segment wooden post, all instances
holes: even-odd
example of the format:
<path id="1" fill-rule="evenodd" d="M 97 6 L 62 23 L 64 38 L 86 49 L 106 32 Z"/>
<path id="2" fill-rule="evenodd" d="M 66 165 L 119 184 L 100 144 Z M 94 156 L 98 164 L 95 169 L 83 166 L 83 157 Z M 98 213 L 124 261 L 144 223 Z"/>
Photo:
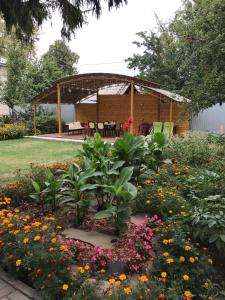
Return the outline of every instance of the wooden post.
<path id="1" fill-rule="evenodd" d="M 62 123 L 61 108 L 61 98 L 60 85 L 58 82 L 57 87 L 57 95 L 58 111 L 58 137 L 62 137 Z"/>
<path id="2" fill-rule="evenodd" d="M 96 121 L 99 122 L 99 102 L 98 101 L 99 91 L 97 88 L 96 97 Z"/>
<path id="3" fill-rule="evenodd" d="M 76 108 L 76 104 L 74 102 L 74 122 L 78 121 L 77 120 Z"/>
<path id="4" fill-rule="evenodd" d="M 33 105 L 33 110 L 34 116 L 33 114 L 34 120 L 33 118 L 34 126 L 34 135 L 36 136 L 37 135 L 36 124 L 36 104 Z"/>
<path id="5" fill-rule="evenodd" d="M 135 81 L 131 80 L 131 99 L 130 106 L 131 104 L 130 109 L 130 115 L 132 122 L 130 127 L 130 131 L 133 135 L 134 133 L 134 82 Z"/>
<path id="6" fill-rule="evenodd" d="M 173 103 L 171 99 L 170 101 L 170 107 L 169 114 L 170 128 L 170 137 L 172 134 L 172 123 L 171 125 L 172 119 L 173 107 Z"/>

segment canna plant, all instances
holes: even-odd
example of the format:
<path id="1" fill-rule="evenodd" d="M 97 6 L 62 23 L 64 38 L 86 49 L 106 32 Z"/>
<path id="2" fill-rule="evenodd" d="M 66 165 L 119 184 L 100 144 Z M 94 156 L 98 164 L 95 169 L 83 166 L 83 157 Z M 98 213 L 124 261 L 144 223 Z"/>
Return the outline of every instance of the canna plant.
<path id="1" fill-rule="evenodd" d="M 124 167 L 120 172 L 118 179 L 113 184 L 109 185 L 103 185 L 104 192 L 109 194 L 110 199 L 107 205 L 107 208 L 97 213 L 95 216 L 96 219 L 109 218 L 114 218 L 115 226 L 115 234 L 119 235 L 124 232 L 128 229 L 127 223 L 130 217 L 131 213 L 131 201 L 135 198 L 137 194 L 137 190 L 135 186 L 129 182 L 131 180 L 133 173 L 133 167 Z"/>
<path id="2" fill-rule="evenodd" d="M 62 171 L 61 179 L 62 181 L 62 187 L 60 193 L 60 206 L 64 206 L 64 205 L 68 208 L 72 208 L 76 210 L 76 219 L 75 224 L 81 224 L 85 216 L 87 210 L 90 205 L 90 192 L 92 192 L 96 189 L 98 185 L 89 183 L 90 179 L 96 176 L 99 176 L 99 172 L 95 172 L 95 170 L 90 168 L 84 171 L 75 163 L 70 166 L 68 170 Z"/>
<path id="3" fill-rule="evenodd" d="M 33 193 L 29 196 L 33 199 L 38 201 L 37 202 L 41 204 L 42 208 L 42 212 L 45 213 L 49 210 L 49 206 L 53 213 L 59 205 L 59 192 L 61 188 L 62 184 L 60 178 L 55 178 L 54 174 L 49 170 L 51 169 L 47 169 L 45 172 L 45 180 L 43 184 L 43 185 L 32 179 L 31 180 L 35 193 Z"/>

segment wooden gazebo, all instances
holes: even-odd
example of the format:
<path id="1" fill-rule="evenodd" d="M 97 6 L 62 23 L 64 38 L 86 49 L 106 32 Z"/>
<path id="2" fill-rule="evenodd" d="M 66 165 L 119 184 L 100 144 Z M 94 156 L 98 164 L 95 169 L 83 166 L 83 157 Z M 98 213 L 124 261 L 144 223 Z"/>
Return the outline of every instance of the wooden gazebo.
<path id="1" fill-rule="evenodd" d="M 124 75 L 105 73 L 90 73 L 88 74 L 82 74 L 66 77 L 59 80 L 50 88 L 42 92 L 33 99 L 34 113 L 34 130 L 36 135 L 36 106 L 39 104 L 53 104 L 57 103 L 58 107 L 58 136 L 62 137 L 62 123 L 61 104 L 74 104 L 75 119 L 82 122 L 95 121 L 104 121 L 108 119 L 114 120 L 122 123 L 129 115 L 133 121 L 130 131 L 136 135 L 138 125 L 143 119 L 145 122 L 162 121 L 172 121 L 176 123 L 179 117 L 181 111 L 184 111 L 184 105 L 185 99 L 168 91 L 161 89 L 159 84 L 133 77 Z M 109 88 L 116 85 L 123 85 L 127 86 L 125 94 L 109 95 L 100 95 L 99 90 Z M 180 132 L 189 129 L 189 124 L 187 119 L 181 121 Z M 95 103 L 87 103 L 86 99 L 95 93 L 96 99 Z"/>

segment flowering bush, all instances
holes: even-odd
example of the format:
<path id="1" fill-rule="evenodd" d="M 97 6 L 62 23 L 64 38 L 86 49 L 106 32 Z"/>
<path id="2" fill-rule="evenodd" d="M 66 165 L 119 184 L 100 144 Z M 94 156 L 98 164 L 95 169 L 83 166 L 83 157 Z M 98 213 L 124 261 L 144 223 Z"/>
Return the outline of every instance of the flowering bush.
<path id="1" fill-rule="evenodd" d="M 13 124 L 4 124 L 4 125 L 0 127 L 0 140 L 13 139 L 20 138 L 26 135 L 27 131 L 25 126 L 23 124 L 15 123 Z"/>
<path id="2" fill-rule="evenodd" d="M 4 269 L 30 284 L 41 292 L 46 299 L 56 299 L 67 292 L 66 286 L 71 286 L 71 267 L 74 263 L 79 253 L 83 248 L 83 244 L 72 240 L 66 240 L 60 237 L 61 226 L 57 225 L 54 217 L 50 216 L 45 217 L 39 220 L 32 220 L 31 216 L 20 212 L 18 208 L 12 209 L 7 208 L 0 211 L 0 222 L 1 226 L 0 237 L 0 243 L 1 265 Z M 10 199 L 6 198 L 0 202 L 8 203 Z M 68 290 L 68 295 L 71 293 Z"/>
<path id="3" fill-rule="evenodd" d="M 95 247 L 93 250 L 93 254 L 91 258 L 90 259 L 90 263 L 92 270 L 97 271 L 101 271 L 103 274 L 107 268 L 109 264 L 109 260 L 112 258 L 112 254 L 110 250 L 106 251 L 105 251 L 100 247 Z"/>
<path id="4" fill-rule="evenodd" d="M 151 227 L 150 228 L 150 224 L 155 222 L 159 223 L 161 222 L 156 215 L 152 218 L 146 217 L 144 223 L 134 227 L 130 225 L 130 229 L 131 235 L 127 240 L 128 244 L 128 261 L 129 269 L 138 273 L 145 267 L 146 267 L 149 262 L 149 261 L 153 255 L 152 242 L 152 238 L 153 240 L 154 233 Z"/>

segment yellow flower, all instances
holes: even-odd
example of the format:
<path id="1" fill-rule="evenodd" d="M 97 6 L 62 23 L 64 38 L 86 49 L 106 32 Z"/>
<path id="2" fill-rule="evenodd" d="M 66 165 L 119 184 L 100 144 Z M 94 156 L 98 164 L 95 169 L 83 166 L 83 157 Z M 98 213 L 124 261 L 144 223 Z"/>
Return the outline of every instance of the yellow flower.
<path id="1" fill-rule="evenodd" d="M 47 225 L 43 225 L 41 229 L 43 230 L 41 231 L 44 231 L 48 229 L 48 226 Z"/>
<path id="2" fill-rule="evenodd" d="M 35 227 L 37 227 L 41 225 L 41 224 L 42 223 L 37 221 L 31 224 Z"/>
<path id="3" fill-rule="evenodd" d="M 41 237 L 38 235 L 34 237 L 34 241 L 39 241 Z"/>
<path id="4" fill-rule="evenodd" d="M 51 241 L 52 243 L 56 243 L 57 239 L 56 238 L 52 238 Z"/>
<path id="5" fill-rule="evenodd" d="M 65 248 L 65 246 L 64 245 L 60 245 L 60 250 L 64 250 Z"/>
<path id="6" fill-rule="evenodd" d="M 54 249 L 55 248 L 51 247 L 49 249 L 50 252 L 54 251 Z"/>
<path id="7" fill-rule="evenodd" d="M 125 278 L 127 278 L 125 274 L 121 274 L 119 277 L 119 279 L 122 281 L 127 279 Z"/>
<path id="8" fill-rule="evenodd" d="M 87 266 L 86 264 L 84 268 L 87 272 L 90 268 L 90 267 L 87 263 Z"/>
<path id="9" fill-rule="evenodd" d="M 23 241 L 24 244 L 27 244 L 29 242 L 29 238 L 24 238 Z"/>
<path id="10" fill-rule="evenodd" d="M 208 263 L 211 264 L 213 264 L 213 260 L 212 259 L 208 259 Z"/>
<path id="11" fill-rule="evenodd" d="M 109 279 L 109 283 L 113 285 L 116 281 L 114 278 L 110 278 L 112 279 Z"/>
<path id="12" fill-rule="evenodd" d="M 189 280 L 189 276 L 185 274 L 184 276 L 183 274 L 183 279 L 184 281 L 188 281 Z"/>
<path id="13" fill-rule="evenodd" d="M 181 256 L 179 258 L 179 262 L 184 262 L 185 261 L 185 257 Z"/>
<path id="14" fill-rule="evenodd" d="M 170 264 L 174 262 L 174 259 L 172 258 L 167 258 L 166 261 L 169 265 Z"/>
<path id="15" fill-rule="evenodd" d="M 163 244 L 167 245 L 169 243 L 167 239 L 164 239 L 163 242 Z"/>
<path id="16" fill-rule="evenodd" d="M 58 225 L 57 224 L 56 229 L 62 229 L 62 227 Z"/>
<path id="17" fill-rule="evenodd" d="M 15 207 L 14 212 L 19 213 L 20 211 L 17 207 L 16 209 Z"/>
<path id="18" fill-rule="evenodd" d="M 18 259 L 17 261 L 16 259 L 16 266 L 18 267 L 22 264 L 22 260 Z"/>
<path id="19" fill-rule="evenodd" d="M 193 263 L 195 262 L 195 258 L 194 257 L 190 257 L 189 260 L 192 264 Z"/>
<path id="20" fill-rule="evenodd" d="M 19 230 L 15 230 L 14 233 L 14 235 L 18 234 L 20 231 Z"/>
<path id="21" fill-rule="evenodd" d="M 169 256 L 169 253 L 168 252 L 164 252 L 163 255 L 165 257 Z"/>
<path id="22" fill-rule="evenodd" d="M 167 273 L 166 272 L 162 272 L 161 275 L 162 278 L 166 278 L 167 277 Z"/>
<path id="23" fill-rule="evenodd" d="M 65 291 L 67 291 L 69 287 L 69 285 L 67 284 L 63 284 L 62 289 Z"/>
<path id="24" fill-rule="evenodd" d="M 116 286 L 120 286 L 121 285 L 121 281 L 117 280 L 115 283 Z"/>
<path id="25" fill-rule="evenodd" d="M 8 224 L 8 228 L 13 228 L 14 226 L 14 224 L 10 223 Z"/>
<path id="26" fill-rule="evenodd" d="M 184 292 L 184 296 L 187 297 L 191 298 L 192 296 L 191 292 L 187 290 L 187 291 Z"/>
<path id="27" fill-rule="evenodd" d="M 172 214 L 174 212 L 171 210 L 169 210 L 169 213 Z"/>
<path id="28" fill-rule="evenodd" d="M 189 251 L 193 248 L 191 246 L 187 245 L 185 246 L 184 247 L 185 252 L 186 251 Z"/>
<path id="29" fill-rule="evenodd" d="M 84 273 L 85 271 L 83 267 L 78 267 L 78 270 L 80 273 Z"/>
<path id="30" fill-rule="evenodd" d="M 139 277 L 139 281 L 143 283 L 148 282 L 148 277 L 146 275 L 142 275 L 140 276 Z"/>
<path id="31" fill-rule="evenodd" d="M 132 292 L 131 288 L 127 287 L 125 288 L 124 289 L 124 293 L 128 295 L 132 293 Z"/>

